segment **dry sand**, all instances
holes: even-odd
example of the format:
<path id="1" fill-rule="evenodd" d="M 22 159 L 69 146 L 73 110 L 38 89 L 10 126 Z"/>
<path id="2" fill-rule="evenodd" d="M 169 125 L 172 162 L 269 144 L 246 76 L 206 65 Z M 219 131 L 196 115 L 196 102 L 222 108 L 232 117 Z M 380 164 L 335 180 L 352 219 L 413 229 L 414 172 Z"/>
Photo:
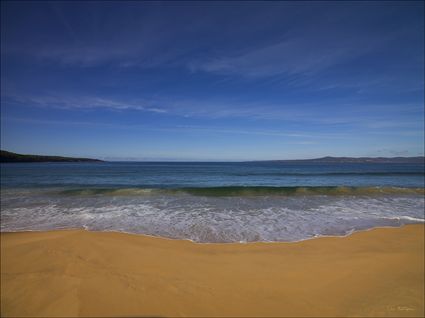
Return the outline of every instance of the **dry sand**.
<path id="1" fill-rule="evenodd" d="M 424 316 L 424 225 L 412 225 L 401 228 L 389 228 L 360 232 L 344 238 L 331 237 L 315 239 L 297 243 L 203 244 L 119 233 L 93 232 L 78 230 L 43 232 L 1 233 L 1 316 L 190 316 L 380 316 Z"/>

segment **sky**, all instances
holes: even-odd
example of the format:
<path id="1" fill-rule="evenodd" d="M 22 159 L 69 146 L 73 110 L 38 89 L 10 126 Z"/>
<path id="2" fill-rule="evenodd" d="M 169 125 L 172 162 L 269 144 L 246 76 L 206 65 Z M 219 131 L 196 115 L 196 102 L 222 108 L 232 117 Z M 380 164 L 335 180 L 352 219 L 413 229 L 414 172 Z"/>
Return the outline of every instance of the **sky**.
<path id="1" fill-rule="evenodd" d="M 20 153 L 92 157 L 110 160 L 180 160 L 220 161 L 315 158 L 325 156 L 416 156 L 424 154 L 424 1 L 356 2 L 341 1 L 225 2 L 190 2 L 92 1 L 83 2 L 1 1 L 1 149 Z"/>

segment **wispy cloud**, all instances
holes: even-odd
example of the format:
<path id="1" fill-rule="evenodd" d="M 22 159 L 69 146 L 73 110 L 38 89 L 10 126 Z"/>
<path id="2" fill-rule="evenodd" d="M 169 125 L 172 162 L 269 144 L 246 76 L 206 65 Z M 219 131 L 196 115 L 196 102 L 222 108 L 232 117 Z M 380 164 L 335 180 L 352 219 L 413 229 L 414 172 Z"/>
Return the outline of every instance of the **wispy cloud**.
<path id="1" fill-rule="evenodd" d="M 5 105 L 10 104 L 16 104 L 39 107 L 57 109 L 78 110 L 102 108 L 112 110 L 128 110 L 145 111 L 179 116 L 188 118 L 192 117 L 216 119 L 231 118 L 276 119 L 288 119 L 308 116 L 308 112 L 304 110 L 294 110 L 294 105 L 276 104 L 270 104 L 259 102 L 245 102 L 238 100 L 217 100 L 211 99 L 209 100 L 183 99 L 167 97 L 159 97 L 155 99 L 148 99 L 138 98 L 134 100 L 94 96 L 74 96 L 71 94 L 53 94 L 49 93 L 41 95 L 22 95 L 9 93 L 2 96 L 2 100 Z"/>
<path id="2" fill-rule="evenodd" d="M 107 98 L 97 97 L 87 97 L 82 96 L 80 97 L 60 96 L 54 95 L 32 96 L 25 96 L 9 95 L 4 97 L 4 101 L 9 102 L 23 104 L 41 107 L 73 110 L 92 109 L 102 108 L 112 110 L 131 110 L 144 111 L 158 113 L 166 113 L 168 110 L 155 106 L 151 106 L 152 102 L 142 101 L 135 102 L 129 101 L 125 101 Z"/>
<path id="3" fill-rule="evenodd" d="M 346 138 L 347 135 L 339 133 L 338 134 L 326 133 L 306 134 L 305 132 L 297 131 L 268 130 L 260 129 L 235 129 L 223 127 L 189 125 L 159 126 L 135 124 L 122 124 L 93 121 L 85 121 L 51 120 L 17 117 L 5 117 L 1 119 L 6 122 L 16 122 L 40 125 L 57 125 L 61 126 L 65 125 L 110 128 L 128 130 L 155 131 L 179 133 L 197 133 L 220 134 L 249 135 L 273 137 L 280 137 L 292 139 L 312 139 L 310 140 L 297 141 L 297 143 L 304 144 L 313 144 L 318 139 L 339 139 Z"/>
<path id="4" fill-rule="evenodd" d="M 176 127 L 185 130 L 200 132 L 207 132 L 225 134 L 255 135 L 276 137 L 303 138 L 315 139 L 322 138 L 338 139 L 347 137 L 345 134 L 328 134 L 324 133 L 316 134 L 309 134 L 304 132 L 298 131 L 267 130 L 261 129 L 262 130 L 254 129 L 234 129 L 223 127 L 193 126 L 195 125 L 181 125 Z"/>
<path id="5" fill-rule="evenodd" d="M 288 6 L 261 5 L 249 8 L 223 6 L 224 10 L 214 6 L 209 7 L 209 14 L 204 16 L 202 6 L 177 6 L 172 10 L 166 5 L 135 5 L 123 4 L 128 19 L 117 19 L 112 6 L 99 6 L 95 3 L 81 5 L 82 19 L 76 20 L 72 13 L 71 6 L 66 3 L 49 4 L 49 12 L 54 14 L 48 27 L 54 30 L 59 29 L 67 36 L 55 38 L 53 33 L 48 36 L 29 41 L 11 41 L 2 47 L 2 51 L 9 52 L 11 56 L 19 55 L 27 58 L 71 68 L 78 67 L 113 67 L 114 71 L 133 71 L 141 68 L 156 71 L 171 67 L 185 77 L 189 71 L 221 76 L 221 80 L 253 79 L 269 88 L 275 86 L 306 88 L 311 91 L 350 89 L 359 94 L 376 87 L 420 90 L 424 80 L 400 80 L 398 71 L 391 75 L 364 71 L 358 76 L 344 69 L 343 75 L 322 76 L 325 71 L 343 65 L 348 65 L 357 58 L 377 52 L 384 56 L 389 49 L 394 50 L 393 41 L 408 36 L 413 28 L 384 29 L 377 27 L 381 18 L 389 15 L 387 11 L 375 16 L 373 21 L 366 20 L 364 26 L 356 17 L 361 7 L 348 10 L 343 6 L 315 4 L 301 10 L 289 1 Z M 409 59 L 414 55 L 421 56 L 416 64 L 423 64 L 423 53 L 412 50 Z M 191 18 L 191 28 L 184 24 L 186 17 Z M 215 18 L 223 15 L 222 23 L 217 25 Z M 388 61 L 386 68 L 393 68 Z M 302 19 L 296 19 L 298 14 Z"/>
<path id="6" fill-rule="evenodd" d="M 288 76 L 295 75 L 312 75 L 329 68 L 346 62 L 375 50 L 399 35 L 389 34 L 355 34 L 351 32 L 346 33 L 333 29 L 336 25 L 331 23 L 327 25 L 322 24 L 317 26 L 318 30 L 304 28 L 301 34 L 298 29 L 287 33 L 284 39 L 267 45 L 250 47 L 232 53 L 192 62 L 188 65 L 192 71 L 202 71 L 227 75 L 237 75 L 252 78 L 276 76 L 284 74 Z"/>
<path id="7" fill-rule="evenodd" d="M 290 75 L 310 72 L 308 73 L 319 71 L 345 59 L 352 57 L 348 49 L 344 48 L 335 49 L 322 47 L 315 51 L 309 50 L 307 44 L 304 40 L 294 39 L 267 46 L 268 47 L 255 48 L 236 56 L 228 56 L 215 58 L 204 61 L 191 63 L 189 66 L 193 71 L 200 70 L 213 73 L 229 75 L 239 75 L 247 77 L 254 77 L 274 76 L 282 74 L 286 74 Z"/>
<path id="8" fill-rule="evenodd" d="M 306 120 L 310 119 L 316 121 L 320 120 L 329 123 L 341 123 L 341 118 L 317 118 L 316 113 L 312 111 L 307 111 L 306 108 L 320 107 L 324 103 L 307 104 L 279 103 L 281 104 L 250 101 L 252 102 L 246 102 L 239 100 L 212 100 L 205 100 L 170 98 L 159 97 L 155 99 L 144 99 L 140 98 L 133 100 L 93 96 L 75 96 L 63 94 L 27 95 L 9 94 L 2 96 L 2 100 L 5 105 L 11 104 L 15 104 L 55 109 L 74 110 L 83 110 L 106 109 L 116 111 L 124 111 L 128 110 L 143 111 L 189 118 L 204 118 L 216 120 L 230 118 L 256 119 L 259 120 L 282 120 L 287 121 Z"/>
<path id="9" fill-rule="evenodd" d="M 417 104 L 368 104 L 361 101 L 357 103 L 353 102 L 347 104 L 344 100 L 338 100 L 304 103 L 271 103 L 254 101 L 246 102 L 239 100 L 201 100 L 158 97 L 154 99 L 140 99 L 132 100 L 120 98 L 114 98 L 95 96 L 85 96 L 77 97 L 70 95 L 47 94 L 35 96 L 7 95 L 2 96 L 3 107 L 15 104 L 45 108 L 71 110 L 91 110 L 102 109 L 114 111 L 135 111 L 155 113 L 159 115 L 174 116 L 190 119 L 206 119 L 210 120 L 237 119 L 261 121 L 269 121 L 285 123 L 318 125 L 324 127 L 338 127 L 345 130 L 366 129 L 371 132 L 388 131 L 392 129 L 401 130 L 423 128 L 424 122 L 422 117 L 413 115 L 423 113 L 423 105 Z M 275 133 L 268 130 L 267 134 L 273 135 Z M 193 130 L 198 128 L 192 125 Z M 322 115 L 328 111 L 327 116 Z M 249 134 L 249 130 L 244 133 Z"/>
<path id="10" fill-rule="evenodd" d="M 130 60 L 135 57 L 126 49 L 118 47 L 110 47 L 83 45 L 85 46 L 73 47 L 69 47 L 65 46 L 61 47 L 45 47 L 37 50 L 33 53 L 37 58 L 41 60 L 54 61 L 64 65 L 73 66 L 96 66 L 108 62 L 115 61 L 120 63 L 124 60 Z"/>

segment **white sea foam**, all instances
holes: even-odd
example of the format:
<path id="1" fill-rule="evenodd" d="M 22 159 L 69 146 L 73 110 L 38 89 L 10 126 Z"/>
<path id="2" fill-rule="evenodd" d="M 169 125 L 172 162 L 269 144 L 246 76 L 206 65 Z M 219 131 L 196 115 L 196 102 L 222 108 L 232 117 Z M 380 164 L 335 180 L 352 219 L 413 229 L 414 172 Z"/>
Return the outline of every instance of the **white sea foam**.
<path id="1" fill-rule="evenodd" d="M 84 228 L 92 230 L 119 231 L 205 242 L 297 241 L 325 235 L 346 235 L 354 231 L 383 226 L 400 226 L 404 224 L 424 222 L 424 195 L 418 195 L 370 197 L 360 196 L 307 196 L 285 197 L 264 196 L 254 197 L 210 197 L 183 195 L 122 196 L 63 196 L 37 192 L 36 194 L 9 191 L 6 195 L 2 194 L 1 231 L 45 230 L 64 228 Z"/>

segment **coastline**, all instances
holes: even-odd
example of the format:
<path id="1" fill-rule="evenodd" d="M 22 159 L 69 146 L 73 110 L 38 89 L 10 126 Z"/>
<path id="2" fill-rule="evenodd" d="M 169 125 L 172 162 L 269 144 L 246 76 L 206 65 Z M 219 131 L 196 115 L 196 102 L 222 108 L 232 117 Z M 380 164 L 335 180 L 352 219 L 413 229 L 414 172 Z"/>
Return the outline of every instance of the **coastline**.
<path id="1" fill-rule="evenodd" d="M 216 243 L 200 244 L 189 241 L 115 232 L 94 232 L 83 230 L 63 230 L 44 232 L 17 232 L 1 233 L 1 316 L 263 316 L 424 316 L 424 223 L 395 228 L 377 228 L 353 233 L 342 237 L 321 237 L 295 242 Z"/>
<path id="2" fill-rule="evenodd" d="M 260 241 L 246 241 L 224 242 L 209 242 L 197 241 L 187 238 L 177 238 L 148 234 L 116 230 L 93 230 L 85 226 L 82 228 L 60 228 L 44 230 L 27 230 L 5 231 L 0 231 L 0 235 L 5 234 L 30 233 L 42 233 L 57 232 L 80 231 L 98 233 L 113 233 L 138 236 L 143 237 L 163 240 L 176 241 L 184 241 L 199 245 L 221 245 L 244 244 L 288 244 L 297 243 L 324 238 L 345 238 L 357 233 L 372 231 L 378 229 L 387 229 L 402 228 L 406 226 L 417 225 L 425 225 L 425 219 L 410 218 L 416 222 L 413 223 L 402 224 L 398 226 L 376 226 L 369 228 L 353 230 L 341 235 L 334 235 L 328 234 L 318 235 L 302 239 L 290 241 L 268 241 L 264 240 Z M 425 233 L 424 238 L 425 240 Z"/>

